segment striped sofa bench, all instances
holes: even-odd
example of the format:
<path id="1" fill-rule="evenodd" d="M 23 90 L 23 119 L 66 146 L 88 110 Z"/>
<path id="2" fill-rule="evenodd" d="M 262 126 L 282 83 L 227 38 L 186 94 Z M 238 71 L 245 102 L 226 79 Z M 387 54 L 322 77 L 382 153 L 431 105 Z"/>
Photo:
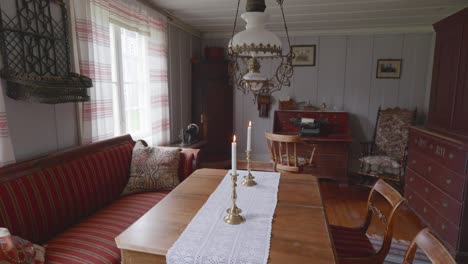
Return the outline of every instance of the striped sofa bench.
<path id="1" fill-rule="evenodd" d="M 46 263 L 121 263 L 120 253 L 113 239 L 166 196 L 167 192 L 153 192 L 129 195 L 124 197 L 120 196 L 128 180 L 133 147 L 135 142 L 127 135 L 47 156 L 42 158 L 10 165 L 0 169 L 0 227 L 7 227 L 11 233 L 26 239 L 34 243 L 46 245 Z M 196 169 L 198 150 L 184 149 L 181 153 L 179 177 L 183 180 Z"/>

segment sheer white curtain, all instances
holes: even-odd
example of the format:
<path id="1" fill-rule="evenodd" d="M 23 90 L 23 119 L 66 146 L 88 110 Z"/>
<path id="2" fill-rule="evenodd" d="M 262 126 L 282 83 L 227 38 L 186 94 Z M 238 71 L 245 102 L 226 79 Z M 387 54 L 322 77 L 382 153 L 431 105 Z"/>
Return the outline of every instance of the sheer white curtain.
<path id="1" fill-rule="evenodd" d="M 80 73 L 90 76 L 93 80 L 94 87 L 90 89 L 91 101 L 83 104 L 82 111 L 82 143 L 90 143 L 122 134 L 130 133 L 136 139 L 142 138 L 156 145 L 166 143 L 170 141 L 168 88 L 167 73 L 167 22 L 165 17 L 136 1 L 126 0 L 84 0 L 82 1 L 71 1 L 71 10 L 76 33 L 75 42 L 79 64 Z M 137 74 L 131 74 L 136 70 Z"/>
<path id="2" fill-rule="evenodd" d="M 0 167 L 4 166 L 11 163 L 15 162 L 14 153 L 10 136 L 5 105 L 4 97 L 3 91 L 4 93 L 5 82 L 2 80 L 0 80 Z"/>

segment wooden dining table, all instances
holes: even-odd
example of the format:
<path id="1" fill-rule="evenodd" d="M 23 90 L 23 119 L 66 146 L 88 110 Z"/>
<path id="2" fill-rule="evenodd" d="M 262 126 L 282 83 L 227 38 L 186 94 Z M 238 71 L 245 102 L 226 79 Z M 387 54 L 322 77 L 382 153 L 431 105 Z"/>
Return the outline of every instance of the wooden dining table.
<path id="1" fill-rule="evenodd" d="M 274 264 L 279 263 L 311 263 L 315 264 L 328 263 L 337 263 L 318 182 L 317 178 L 311 175 L 282 173 L 280 177 L 277 206 L 275 210 L 273 223 L 269 258 L 268 263 Z M 150 210 L 115 239 L 118 247 L 122 251 L 122 264 L 137 263 L 166 263 L 166 254 L 173 244 L 179 237 L 196 214 L 219 184 L 228 171 L 213 169 L 201 169 L 196 171 Z"/>

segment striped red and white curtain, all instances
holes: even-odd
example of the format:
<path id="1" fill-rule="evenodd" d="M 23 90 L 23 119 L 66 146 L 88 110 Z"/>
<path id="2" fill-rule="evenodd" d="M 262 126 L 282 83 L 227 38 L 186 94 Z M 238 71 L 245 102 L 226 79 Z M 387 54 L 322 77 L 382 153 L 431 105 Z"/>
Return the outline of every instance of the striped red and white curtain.
<path id="1" fill-rule="evenodd" d="M 5 83 L 3 80 L 0 80 L 0 168 L 8 164 L 15 162 L 15 158 L 11 140 L 10 135 L 8 124 L 6 111 L 5 106 L 4 95 L 3 95 Z"/>
<path id="2" fill-rule="evenodd" d="M 112 67 L 113 52 L 111 48 L 110 24 L 115 24 L 147 36 L 148 42 L 146 46 L 149 69 L 147 73 L 149 81 L 150 95 L 147 99 L 151 109 L 147 122 L 151 124 L 151 135 L 149 141 L 155 145 L 168 143 L 170 138 L 167 66 L 167 21 L 165 17 L 135 0 L 84 0 L 80 1 L 71 1 L 72 20 L 75 28 L 75 44 L 80 73 L 92 77 L 94 86 L 90 90 L 91 101 L 82 104 L 82 128 L 81 141 L 85 144 L 113 137 L 128 132 L 118 128 L 115 122 L 119 103 L 115 101 L 123 99 L 115 97 L 113 82 L 113 72 L 117 72 Z M 120 110 L 120 114 L 126 112 Z"/>

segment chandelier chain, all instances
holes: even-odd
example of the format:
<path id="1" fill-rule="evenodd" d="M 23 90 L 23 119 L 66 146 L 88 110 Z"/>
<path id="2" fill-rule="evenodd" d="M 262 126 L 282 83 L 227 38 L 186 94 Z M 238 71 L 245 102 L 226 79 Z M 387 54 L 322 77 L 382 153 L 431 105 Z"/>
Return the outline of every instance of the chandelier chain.
<path id="1" fill-rule="evenodd" d="M 284 12 L 284 8 L 283 6 L 284 0 L 277 0 L 278 5 L 279 4 L 281 11 L 284 24 L 284 27 L 285 29 L 288 42 L 289 48 L 291 48 L 290 38 L 289 36 L 288 27 L 286 21 L 285 15 Z"/>
<path id="2" fill-rule="evenodd" d="M 236 31 L 238 17 L 240 5 L 240 0 L 238 0 L 236 12 L 234 24 L 232 32 L 231 41 L 233 41 L 235 34 L 235 29 Z M 229 48 L 231 53 L 233 52 L 232 45 L 229 45 Z M 282 0 L 278 0 L 280 1 Z"/>

